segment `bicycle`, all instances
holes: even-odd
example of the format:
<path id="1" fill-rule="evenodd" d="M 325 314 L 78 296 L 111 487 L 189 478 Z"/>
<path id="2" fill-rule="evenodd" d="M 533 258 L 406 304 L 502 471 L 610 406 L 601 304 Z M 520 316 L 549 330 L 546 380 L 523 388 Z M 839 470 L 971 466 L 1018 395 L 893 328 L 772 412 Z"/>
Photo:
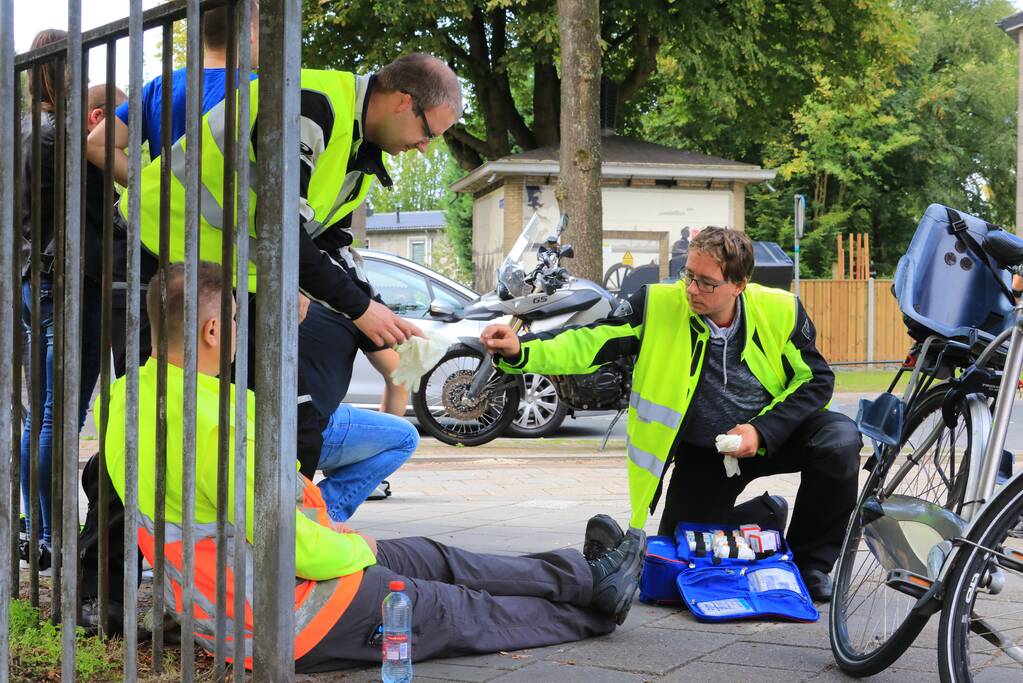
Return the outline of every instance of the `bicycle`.
<path id="1" fill-rule="evenodd" d="M 832 649 L 840 669 L 854 676 L 870 676 L 890 666 L 915 640 L 933 614 L 943 610 L 941 634 L 948 634 L 942 671 L 962 670 L 962 661 L 969 661 L 968 634 L 986 629 L 962 615 L 966 596 L 972 610 L 978 597 L 978 586 L 996 596 L 1004 572 L 992 570 L 991 535 L 1005 530 L 1005 515 L 996 515 L 997 498 L 993 498 L 1019 372 L 1023 366 L 1022 308 L 1014 307 L 1008 326 L 995 336 L 974 329 L 965 338 L 928 337 L 901 401 L 890 392 L 906 368 L 901 369 L 886 395 L 873 402 L 861 402 L 860 427 L 877 444 L 869 475 L 852 514 L 838 564 L 829 627 Z M 979 258 L 992 257 L 1002 268 L 1017 269 L 1023 261 L 1023 240 L 994 229 L 971 251 L 983 251 Z M 1023 479 L 1000 492 L 1023 489 Z M 1023 516 L 1023 492 L 1019 512 Z"/>

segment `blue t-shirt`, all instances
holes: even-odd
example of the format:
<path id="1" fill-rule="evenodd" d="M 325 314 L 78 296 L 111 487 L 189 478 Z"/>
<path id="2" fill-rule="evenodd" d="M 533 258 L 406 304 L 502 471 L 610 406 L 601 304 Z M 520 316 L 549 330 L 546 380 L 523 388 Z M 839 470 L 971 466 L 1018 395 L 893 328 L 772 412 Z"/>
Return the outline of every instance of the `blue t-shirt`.
<path id="1" fill-rule="evenodd" d="M 161 151 L 162 109 L 162 76 L 158 76 L 144 85 L 142 92 L 142 138 L 149 142 L 150 159 L 156 159 Z M 185 67 L 172 72 L 172 118 L 173 126 L 171 144 L 175 142 L 185 133 L 186 121 L 187 78 Z M 202 113 L 204 114 L 224 99 L 225 93 L 225 68 L 205 68 L 202 87 Z M 129 103 L 125 102 L 116 109 L 116 116 L 128 125 Z M 250 74 L 253 81 L 258 77 L 255 72 Z"/>

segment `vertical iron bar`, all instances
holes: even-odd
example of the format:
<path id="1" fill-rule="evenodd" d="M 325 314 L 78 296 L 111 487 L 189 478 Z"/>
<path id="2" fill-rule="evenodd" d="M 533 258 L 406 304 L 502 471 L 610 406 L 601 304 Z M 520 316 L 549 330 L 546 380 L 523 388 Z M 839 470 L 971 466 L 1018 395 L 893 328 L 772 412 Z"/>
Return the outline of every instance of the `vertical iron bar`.
<path id="1" fill-rule="evenodd" d="M 100 381 L 99 414 L 98 487 L 98 522 L 97 593 L 100 633 L 105 636 L 109 633 L 110 567 L 109 511 L 108 506 L 112 493 L 106 467 L 106 437 L 109 421 L 112 340 L 113 256 L 113 231 L 114 189 L 113 184 L 114 152 L 116 73 L 116 41 L 106 42 L 106 85 L 104 109 L 104 166 L 103 183 L 104 210 L 103 219 L 102 284 L 100 360 Z"/>
<path id="2" fill-rule="evenodd" d="M 76 633 L 78 609 L 77 545 L 79 526 L 78 494 L 81 363 L 81 236 L 83 211 L 84 157 L 83 115 L 86 86 L 83 70 L 86 62 L 82 47 L 81 22 L 81 0 L 68 0 L 67 72 L 69 81 L 67 91 L 67 161 L 65 193 L 66 221 L 63 315 L 64 353 L 62 357 L 64 383 L 62 457 L 62 567 L 66 572 L 61 585 L 61 599 L 63 620 L 62 637 L 62 673 L 65 681 L 75 681 Z"/>
<path id="3" fill-rule="evenodd" d="M 63 414 L 65 402 L 64 389 L 65 363 L 55 361 L 64 358 L 66 346 L 65 301 L 66 254 L 65 245 L 68 209 L 65 192 L 67 151 L 67 106 L 66 59 L 63 55 L 56 60 L 54 96 L 56 106 L 53 171 L 54 204 L 53 241 L 54 245 L 53 268 L 53 326 L 54 331 L 52 356 L 54 361 L 50 367 L 50 377 L 52 401 L 51 416 L 51 513 L 51 622 L 55 625 L 60 623 L 63 606 L 60 600 L 62 581 L 63 514 L 62 495 L 64 444 Z"/>
<path id="4" fill-rule="evenodd" d="M 260 202 L 257 217 L 257 345 L 264 353 L 256 376 L 257 414 L 255 493 L 255 544 L 254 593 L 255 607 L 254 680 L 275 683 L 294 680 L 294 643 L 295 519 L 294 504 L 296 472 L 292 454 L 296 438 L 298 247 L 295 225 L 298 202 L 298 161 L 300 98 L 301 0 L 268 0 L 260 6 L 260 56 L 257 194 Z"/>
<path id="5" fill-rule="evenodd" d="M 32 65 L 32 102 L 31 241 L 31 276 L 30 345 L 30 375 L 31 399 L 30 412 L 31 428 L 30 432 L 29 497 L 27 504 L 29 512 L 29 527 L 30 598 L 32 606 L 39 607 L 39 590 L 38 549 L 41 530 L 41 507 L 39 497 L 39 471 L 43 381 L 41 345 L 42 334 L 40 305 L 41 293 L 41 252 L 42 248 L 41 203 L 41 98 L 42 71 L 40 63 Z"/>
<path id="6" fill-rule="evenodd" d="M 234 683 L 245 683 L 246 639 L 246 577 L 250 569 L 247 565 L 247 418 L 252 417 L 247 414 L 248 335 L 249 331 L 248 317 L 249 225 L 250 83 L 251 59 L 250 40 L 252 20 L 249 0 L 239 0 L 236 8 L 239 39 L 238 46 L 238 82 L 242 85 L 238 90 L 237 141 L 234 148 L 237 177 L 237 226 L 235 231 L 237 242 L 236 290 L 238 339 L 236 345 L 235 370 L 236 400 L 235 413 L 234 534 L 234 634 Z"/>
<path id="7" fill-rule="evenodd" d="M 181 679 L 186 683 L 193 681 L 195 673 L 194 640 L 194 577 L 195 451 L 197 372 L 197 272 L 199 251 L 198 234 L 200 227 L 201 139 L 202 71 L 201 12 L 199 0 L 188 0 L 186 16 L 187 74 L 186 127 L 186 192 L 184 250 L 184 343 L 182 443 L 182 603 L 184 613 L 181 626 Z"/>
<path id="8" fill-rule="evenodd" d="M 156 342 L 157 352 L 157 397 L 155 475 L 155 552 L 153 572 L 154 600 L 153 663 L 154 673 L 162 673 L 165 558 L 164 549 L 166 525 L 166 506 L 167 368 L 168 347 L 166 334 L 160 333 Z M 167 308 L 167 270 L 169 266 L 170 204 L 170 177 L 172 154 L 172 100 L 170 87 L 173 77 L 173 23 L 165 23 L 163 29 L 162 80 L 161 115 L 159 261 L 159 330 L 166 330 Z"/>
<path id="9" fill-rule="evenodd" d="M 18 598 L 20 590 L 20 564 L 19 541 L 21 498 L 20 484 L 21 470 L 21 436 L 23 427 L 22 394 L 23 343 L 22 318 L 23 299 L 22 294 L 22 271 L 23 215 L 22 194 L 24 190 L 22 147 L 20 73 L 15 72 L 12 81 L 12 123 L 13 173 L 13 218 L 15 227 L 12 233 L 12 263 L 11 272 L 13 292 L 11 297 L 13 328 L 12 352 L 13 366 L 13 384 L 11 396 L 13 412 L 12 417 L 11 467 L 10 478 L 10 511 L 12 527 L 10 549 L 10 596 Z"/>
<path id="10" fill-rule="evenodd" d="M 126 258 L 126 297 L 125 478 L 124 507 L 124 554 L 123 621 L 125 654 L 124 663 L 124 678 L 127 683 L 134 683 L 137 679 L 137 615 L 138 589 L 137 585 L 136 540 L 139 520 L 138 499 L 139 345 L 140 287 L 140 231 L 141 209 L 140 201 L 141 161 L 141 103 L 143 52 L 142 0 L 130 0 L 129 27 L 129 121 L 134 122 L 129 128 L 129 186 Z"/>
<path id="11" fill-rule="evenodd" d="M 237 41 L 238 35 L 234 4 L 229 4 L 227 9 L 226 44 L 223 207 L 224 218 L 221 261 L 223 265 L 220 316 L 222 328 L 230 331 L 234 314 L 232 284 L 234 270 L 232 266 L 234 257 L 235 155 L 235 140 L 237 100 Z M 231 455 L 231 429 L 223 428 L 218 431 L 216 542 L 216 607 L 214 673 L 215 680 L 220 681 L 224 679 L 226 672 L 227 609 L 227 522 L 229 463 Z M 230 425 L 231 405 L 231 373 L 225 370 L 232 364 L 232 344 L 225 343 L 220 345 L 220 362 L 219 389 L 218 423 L 225 426 Z"/>
<path id="12" fill-rule="evenodd" d="M 20 245 L 14 238 L 15 175 L 22 171 L 15 167 L 13 149 L 21 144 L 21 140 L 14 136 L 16 132 L 14 117 L 17 112 L 17 107 L 3 106 L 0 110 L 0 212 L 0 245 Z M 16 74 L 12 67 L 14 57 L 13 34 L 13 0 L 3 0 L 0 6 L 0 64 L 5 65 L 0 71 L 0 97 L 19 96 L 14 81 Z M 11 595 L 12 584 L 6 571 L 0 570 L 0 683 L 9 681 L 9 613 L 8 606 Z M 0 410 L 0 511 L 9 510 L 11 502 L 7 498 L 11 491 L 7 484 L 11 475 L 11 467 L 5 454 L 13 451 L 13 444 L 4 443 L 4 438 L 14 440 L 11 412 Z M 15 322 L 11 307 L 0 304 L 0 358 L 11 358 Z M 0 396 L 11 395 L 13 383 L 12 364 L 0 364 Z M 12 518 L 10 527 L 0 519 L 0 548 L 11 547 L 11 535 L 17 532 Z M 0 248 L 0 273 L 8 273 L 16 265 L 6 248 Z M 0 302 L 9 302 L 14 295 L 9 289 L 14 281 L 0 277 Z M 16 401 L 20 405 L 21 398 L 18 394 Z"/>

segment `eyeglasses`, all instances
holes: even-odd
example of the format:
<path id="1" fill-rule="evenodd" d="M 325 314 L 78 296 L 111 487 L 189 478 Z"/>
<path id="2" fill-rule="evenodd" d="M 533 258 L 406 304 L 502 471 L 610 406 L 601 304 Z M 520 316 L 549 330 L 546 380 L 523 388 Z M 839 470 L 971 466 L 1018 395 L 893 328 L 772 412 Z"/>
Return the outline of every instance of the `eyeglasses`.
<path id="1" fill-rule="evenodd" d="M 426 140 L 431 140 L 437 137 L 432 131 L 429 123 L 422 108 L 421 108 L 415 95 L 406 91 L 401 91 L 405 94 L 409 95 L 412 105 L 413 112 L 420 120 L 422 127 L 423 134 Z"/>
<path id="2" fill-rule="evenodd" d="M 684 278 L 687 287 L 695 282 L 699 291 L 703 293 L 712 293 L 719 287 L 725 284 L 728 281 L 725 281 L 714 283 L 701 278 L 696 277 L 692 272 L 686 271 Z"/>

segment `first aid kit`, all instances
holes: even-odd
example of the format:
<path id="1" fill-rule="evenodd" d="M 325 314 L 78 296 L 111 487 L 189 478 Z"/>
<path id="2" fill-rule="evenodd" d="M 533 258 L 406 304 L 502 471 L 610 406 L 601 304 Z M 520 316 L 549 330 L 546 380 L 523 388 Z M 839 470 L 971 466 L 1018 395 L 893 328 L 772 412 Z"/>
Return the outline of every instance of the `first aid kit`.
<path id="1" fill-rule="evenodd" d="M 646 603 L 677 605 L 683 603 L 699 619 L 705 621 L 721 621 L 744 618 L 771 618 L 810 622 L 817 621 L 820 616 L 811 599 L 782 533 L 753 524 L 744 524 L 737 527 L 680 522 L 675 537 L 655 536 L 648 539 L 646 556 L 640 586 L 640 599 Z"/>

